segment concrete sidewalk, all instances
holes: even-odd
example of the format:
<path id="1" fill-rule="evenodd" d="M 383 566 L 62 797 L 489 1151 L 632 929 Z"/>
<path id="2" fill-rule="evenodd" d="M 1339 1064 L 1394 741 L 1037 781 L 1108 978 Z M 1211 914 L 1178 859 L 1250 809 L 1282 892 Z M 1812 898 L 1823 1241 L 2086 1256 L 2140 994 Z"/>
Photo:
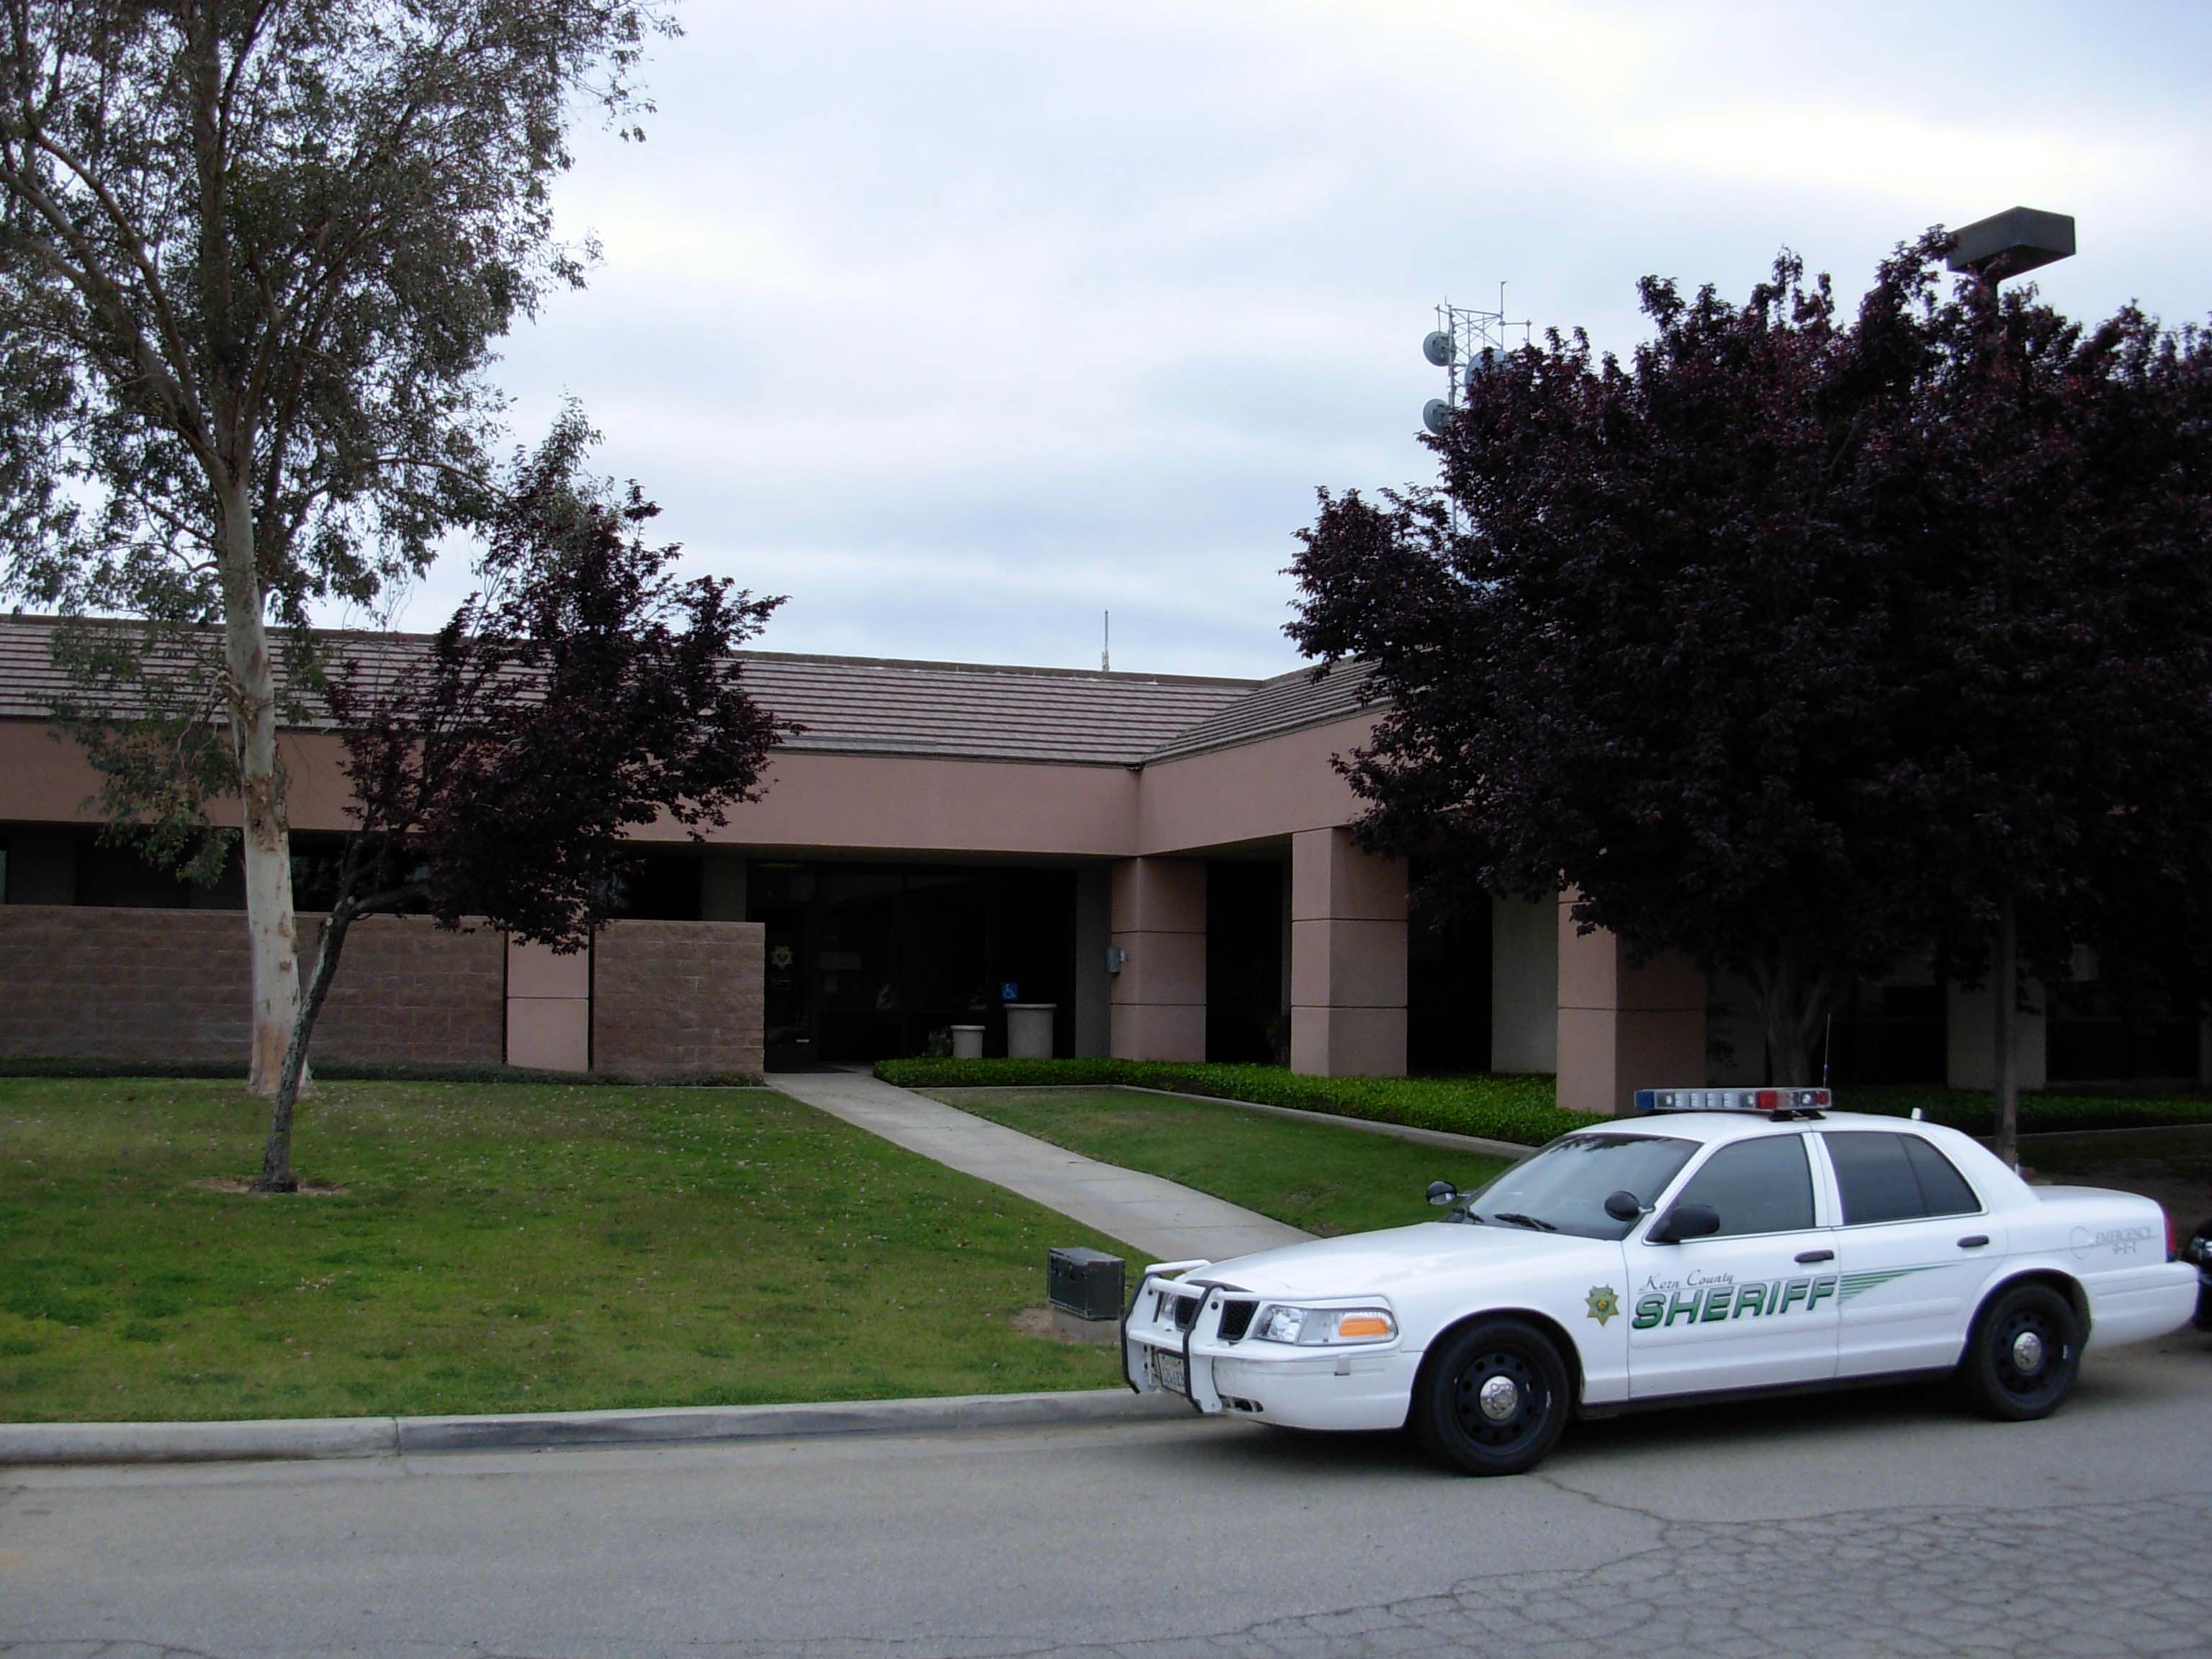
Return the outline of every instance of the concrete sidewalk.
<path id="1" fill-rule="evenodd" d="M 1152 1260 L 1223 1259 L 1307 1239 L 1310 1235 L 1255 1212 L 1155 1176 L 1103 1164 L 858 1073 L 770 1073 L 767 1086 L 925 1157 L 1011 1190 L 1138 1249 Z"/>

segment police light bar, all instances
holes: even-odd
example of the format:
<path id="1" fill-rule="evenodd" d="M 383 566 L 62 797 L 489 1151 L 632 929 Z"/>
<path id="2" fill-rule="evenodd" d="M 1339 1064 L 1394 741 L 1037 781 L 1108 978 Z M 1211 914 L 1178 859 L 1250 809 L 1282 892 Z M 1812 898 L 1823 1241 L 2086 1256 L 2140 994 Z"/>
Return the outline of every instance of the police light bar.
<path id="1" fill-rule="evenodd" d="M 1759 1088 L 1756 1089 L 1689 1089 L 1638 1090 L 1634 1108 L 1640 1112 L 1717 1111 L 1791 1113 L 1826 1110 L 1832 1103 L 1829 1089 Z"/>

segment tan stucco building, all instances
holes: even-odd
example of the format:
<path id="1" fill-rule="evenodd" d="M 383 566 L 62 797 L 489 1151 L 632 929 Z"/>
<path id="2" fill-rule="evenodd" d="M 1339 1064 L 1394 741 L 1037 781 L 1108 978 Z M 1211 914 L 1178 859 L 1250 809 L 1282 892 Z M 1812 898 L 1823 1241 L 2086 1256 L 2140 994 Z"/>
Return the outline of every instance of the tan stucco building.
<path id="1" fill-rule="evenodd" d="M 1053 1052 L 1182 1060 L 1285 1059 L 1301 1073 L 1337 1074 L 1444 1071 L 1559 1072 L 1563 1104 L 1607 1112 L 1638 1085 L 1758 1073 L 1757 1044 L 1725 1046 L 1747 1012 L 1680 959 L 1633 967 L 1607 934 L 1578 934 L 1560 905 L 1498 902 L 1486 916 L 1439 928 L 1409 913 L 1407 866 L 1360 852 L 1348 833 L 1359 805 L 1331 761 L 1360 743 L 1374 719 L 1354 669 L 1253 681 L 760 653 L 745 656 L 748 689 L 803 731 L 775 752 L 766 795 L 696 846 L 672 825 L 639 837 L 645 859 L 617 921 L 584 957 L 563 958 L 403 921 L 380 923 L 349 960 L 318 1051 L 371 1060 L 483 1061 L 633 1072 L 738 1071 L 915 1053 L 951 1027 L 982 1025 L 986 1053 L 1006 1051 L 1007 1008 L 1048 1006 Z M 0 618 L 0 1054 L 107 1049 L 143 1059 L 219 1056 L 245 969 L 234 891 L 186 890 L 93 841 L 94 775 L 45 718 L 58 687 L 42 621 Z M 1855 1039 L 1901 1081 L 1986 1081 L 1988 1018 L 1971 994 L 1905 972 Z M 312 913 L 321 840 L 346 826 L 335 740 L 306 731 L 287 737 L 298 904 Z M 2048 1032 L 2031 1021 L 2022 1069 L 2039 1080 Z M 177 952 L 215 967 L 178 984 Z M 2204 1058 L 2193 1016 L 2185 1034 L 2192 1072 Z"/>

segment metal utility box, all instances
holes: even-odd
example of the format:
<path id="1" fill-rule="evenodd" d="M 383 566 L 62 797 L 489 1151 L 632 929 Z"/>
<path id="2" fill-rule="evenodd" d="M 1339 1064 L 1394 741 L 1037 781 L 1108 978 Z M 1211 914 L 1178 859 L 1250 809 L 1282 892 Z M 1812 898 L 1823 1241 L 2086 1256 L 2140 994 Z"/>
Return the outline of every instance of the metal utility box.
<path id="1" fill-rule="evenodd" d="M 1051 1248 L 1048 1260 L 1048 1299 L 1052 1306 L 1086 1320 L 1118 1322 L 1122 1313 L 1124 1293 L 1124 1260 L 1089 1248 Z"/>

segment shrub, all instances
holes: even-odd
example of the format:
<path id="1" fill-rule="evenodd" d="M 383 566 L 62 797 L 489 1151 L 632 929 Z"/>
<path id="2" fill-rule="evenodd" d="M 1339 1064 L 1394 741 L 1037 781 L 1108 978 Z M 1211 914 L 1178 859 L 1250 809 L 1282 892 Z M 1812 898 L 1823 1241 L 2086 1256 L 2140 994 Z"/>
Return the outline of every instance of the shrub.
<path id="1" fill-rule="evenodd" d="M 1591 1120 L 1554 1105 L 1555 1082 L 1550 1076 L 1476 1076 L 1456 1078 L 1322 1078 L 1294 1074 L 1284 1067 L 1250 1064 L 1197 1064 L 1091 1058 L 1041 1060 L 918 1059 L 881 1060 L 875 1068 L 878 1078 L 901 1086 L 918 1089 L 984 1086 L 1125 1085 L 1231 1099 L 1538 1146 Z"/>
<path id="2" fill-rule="evenodd" d="M 963 1060 L 921 1058 L 883 1060 L 874 1068 L 879 1079 L 908 1088 L 1121 1085 L 1249 1102 L 1534 1145 L 1595 1120 L 1557 1107 L 1552 1076 L 1479 1075 L 1454 1078 L 1323 1078 L 1297 1075 L 1279 1066 L 1197 1064 L 1106 1059 Z M 2023 1133 L 2212 1124 L 2212 1100 L 2199 1095 L 2081 1096 L 2023 1093 L 2019 1101 Z M 1936 1088 L 1873 1087 L 1838 1091 L 1838 1109 L 1905 1117 L 1917 1108 L 1931 1121 L 1984 1137 L 1994 1128 L 1994 1107 L 1987 1092 Z"/>

